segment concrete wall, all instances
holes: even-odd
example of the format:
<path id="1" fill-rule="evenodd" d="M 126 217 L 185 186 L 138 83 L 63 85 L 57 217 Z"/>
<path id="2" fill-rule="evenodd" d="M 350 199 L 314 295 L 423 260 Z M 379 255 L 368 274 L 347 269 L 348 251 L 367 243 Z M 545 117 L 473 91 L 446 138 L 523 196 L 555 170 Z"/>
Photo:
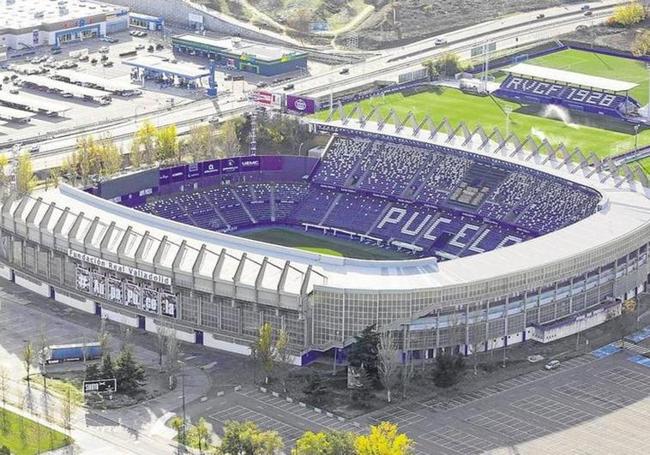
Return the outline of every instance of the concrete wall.
<path id="1" fill-rule="evenodd" d="M 128 7 L 132 11 L 165 18 L 165 21 L 182 25 L 189 26 L 189 13 L 203 16 L 204 27 L 208 30 L 228 35 L 238 34 L 242 37 L 260 41 L 288 45 L 297 45 L 292 39 L 276 33 L 259 29 L 253 25 L 242 22 L 214 11 L 208 10 L 200 5 L 195 5 L 185 0 L 106 0 L 107 3 Z"/>

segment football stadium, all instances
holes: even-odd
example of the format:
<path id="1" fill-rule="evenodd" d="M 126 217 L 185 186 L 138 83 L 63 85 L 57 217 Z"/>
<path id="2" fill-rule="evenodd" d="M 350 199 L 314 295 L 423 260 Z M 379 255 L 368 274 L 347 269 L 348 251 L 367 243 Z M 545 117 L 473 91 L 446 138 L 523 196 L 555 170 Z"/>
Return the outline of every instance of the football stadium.
<path id="1" fill-rule="evenodd" d="M 188 342 L 248 355 L 262 322 L 288 332 L 294 364 L 304 365 L 324 356 L 337 358 L 369 324 L 395 334 L 404 358 L 430 359 L 443 350 L 469 355 L 531 340 L 546 343 L 591 328 L 621 314 L 623 303 L 646 289 L 649 271 L 647 258 L 650 235 L 650 194 L 639 172 L 551 144 L 515 141 L 482 129 L 445 128 L 426 121 L 399 122 L 374 115 L 345 114 L 343 108 L 337 118 L 311 120 L 314 134 L 329 135 L 321 157 L 284 156 L 244 156 L 137 171 L 82 190 L 65 185 L 6 200 L 0 210 L 0 274 L 20 285 L 75 308 L 151 332 L 161 323 L 173 323 L 178 337 Z M 557 104 L 614 122 L 642 125 L 636 83 L 597 76 L 576 80 L 576 73 L 536 68 L 531 62 L 511 68 L 501 80 L 494 96 L 524 104 Z"/>

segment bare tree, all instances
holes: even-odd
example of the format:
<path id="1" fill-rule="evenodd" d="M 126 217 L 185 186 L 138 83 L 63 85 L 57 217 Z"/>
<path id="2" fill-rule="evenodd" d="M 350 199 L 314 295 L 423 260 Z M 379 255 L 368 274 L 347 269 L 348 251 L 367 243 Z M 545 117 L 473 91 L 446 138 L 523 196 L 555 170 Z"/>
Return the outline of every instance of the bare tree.
<path id="1" fill-rule="evenodd" d="M 2 408 L 0 411 L 2 411 L 2 420 L 0 423 L 2 426 L 2 430 L 5 431 L 8 429 L 8 423 L 6 414 L 7 392 L 8 394 L 9 384 L 8 385 L 9 380 L 7 371 L 4 367 L 0 367 L 0 398 L 2 402 Z"/>
<path id="2" fill-rule="evenodd" d="M 44 390 L 46 394 L 47 392 L 46 364 L 42 356 L 49 345 L 45 326 L 41 325 L 39 332 L 38 343 L 37 348 L 38 352 L 37 353 L 40 357 L 41 361 L 38 363 L 41 363 L 43 384 Z"/>
<path id="3" fill-rule="evenodd" d="M 120 336 L 121 348 L 123 350 L 128 346 L 132 344 L 133 331 L 131 327 L 126 325 L 120 325 L 119 328 L 120 332 Z"/>
<path id="4" fill-rule="evenodd" d="M 381 381 L 386 390 L 387 396 L 387 402 L 391 403 L 392 399 L 391 395 L 391 391 L 399 365 L 399 348 L 391 330 L 381 332 L 380 337 L 380 341 L 378 347 L 378 368 Z"/>
<path id="5" fill-rule="evenodd" d="M 179 359 L 180 347 L 178 339 L 176 337 L 176 330 L 174 326 L 168 328 L 169 332 L 164 348 L 166 357 L 166 368 L 170 375 L 174 377 L 178 371 L 179 367 Z"/>
<path id="6" fill-rule="evenodd" d="M 290 358 L 288 333 L 283 329 L 281 329 L 275 343 L 275 361 L 283 365 L 279 365 L 280 377 L 283 389 L 286 393 L 286 380 L 290 370 L 287 368 Z"/>
<path id="7" fill-rule="evenodd" d="M 25 365 L 27 375 L 26 378 L 29 384 L 31 379 L 30 377 L 31 367 L 34 359 L 34 355 L 32 345 L 29 341 L 25 346 L 22 353 L 24 365 Z"/>
<path id="8" fill-rule="evenodd" d="M 157 347 L 159 358 L 159 366 L 162 372 L 163 366 L 163 357 L 166 352 L 168 348 L 169 338 L 172 337 L 171 329 L 162 320 L 156 325 L 157 343 Z"/>
<path id="9" fill-rule="evenodd" d="M 98 341 L 100 345 L 101 349 L 103 355 L 107 353 L 109 349 L 110 339 L 110 333 L 108 332 L 106 324 L 107 324 L 106 319 L 102 318 L 100 324 L 98 335 Z"/>

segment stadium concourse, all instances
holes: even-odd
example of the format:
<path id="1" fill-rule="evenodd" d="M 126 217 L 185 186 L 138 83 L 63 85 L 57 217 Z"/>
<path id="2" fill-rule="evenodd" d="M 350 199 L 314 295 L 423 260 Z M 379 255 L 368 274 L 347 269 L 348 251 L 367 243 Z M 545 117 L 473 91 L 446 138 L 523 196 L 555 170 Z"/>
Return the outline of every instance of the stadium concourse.
<path id="1" fill-rule="evenodd" d="M 137 172 L 82 191 L 66 186 L 7 201 L 0 210 L 2 275 L 25 287 L 75 307 L 153 332 L 160 318 L 176 320 L 177 335 L 186 341 L 246 354 L 263 321 L 288 332 L 295 363 L 306 364 L 321 356 L 342 350 L 370 323 L 394 332 L 406 357 L 431 358 L 441 349 L 470 354 L 532 339 L 545 343 L 589 328 L 620 315 L 623 301 L 646 289 L 648 278 L 647 248 L 650 237 L 650 204 L 648 190 L 633 180 L 615 176 L 602 167 L 584 166 L 528 152 L 523 148 L 420 131 L 347 121 L 314 124 L 317 131 L 333 133 L 321 159 L 290 156 L 239 157 Z M 381 248 L 399 248 L 413 252 L 413 259 L 378 261 L 334 257 L 244 239 L 225 232 L 279 225 L 344 237 Z"/>

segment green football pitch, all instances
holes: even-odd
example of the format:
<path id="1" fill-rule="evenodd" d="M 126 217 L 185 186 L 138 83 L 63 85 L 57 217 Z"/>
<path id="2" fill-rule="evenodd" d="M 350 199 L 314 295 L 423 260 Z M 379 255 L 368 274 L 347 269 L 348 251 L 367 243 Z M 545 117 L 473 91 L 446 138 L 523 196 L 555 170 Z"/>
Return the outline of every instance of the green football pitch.
<path id="1" fill-rule="evenodd" d="M 0 447 L 5 446 L 9 449 L 11 454 L 31 455 L 53 450 L 69 445 L 70 441 L 68 437 L 61 433 L 39 424 L 29 419 L 21 417 L 5 409 L 0 408 Z"/>
<path id="2" fill-rule="evenodd" d="M 307 232 L 300 232 L 292 229 L 274 228 L 267 229 L 258 229 L 251 231 L 235 234 L 241 237 L 268 243 L 290 247 L 305 251 L 334 256 L 361 259 L 377 260 L 398 259 L 406 259 L 410 256 L 391 250 L 386 250 L 363 244 L 356 241 L 350 241 L 341 239 L 337 239 L 330 236 L 326 237 L 319 234 L 311 234 Z"/>
<path id="3" fill-rule="evenodd" d="M 437 123 L 446 117 L 453 127 L 464 121 L 471 130 L 480 125 L 489 133 L 497 126 L 504 134 L 506 130 L 506 109 L 511 108 L 509 129 L 523 139 L 529 135 L 540 142 L 546 138 L 554 147 L 562 143 L 570 150 L 580 148 L 585 155 L 592 151 L 601 157 L 613 155 L 633 149 L 635 144 L 634 134 L 604 129 L 598 126 L 587 126 L 541 116 L 542 112 L 532 112 L 522 109 L 522 105 L 491 97 L 484 97 L 467 94 L 452 88 L 435 87 L 427 91 L 410 94 L 398 93 L 361 101 L 361 105 L 366 113 L 376 106 L 385 116 L 392 107 L 402 119 L 412 110 L 419 120 L 427 114 Z M 569 50 L 530 60 L 528 63 L 564 69 L 606 77 L 628 80 L 641 84 L 632 94 L 642 104 L 647 103 L 647 72 L 642 64 L 633 60 L 578 51 Z M 638 146 L 650 145 L 650 130 L 640 131 L 638 138 Z M 328 117 L 328 110 L 317 113 L 317 118 L 322 120 Z M 348 112 L 352 109 L 352 105 L 348 105 L 343 108 Z"/>

